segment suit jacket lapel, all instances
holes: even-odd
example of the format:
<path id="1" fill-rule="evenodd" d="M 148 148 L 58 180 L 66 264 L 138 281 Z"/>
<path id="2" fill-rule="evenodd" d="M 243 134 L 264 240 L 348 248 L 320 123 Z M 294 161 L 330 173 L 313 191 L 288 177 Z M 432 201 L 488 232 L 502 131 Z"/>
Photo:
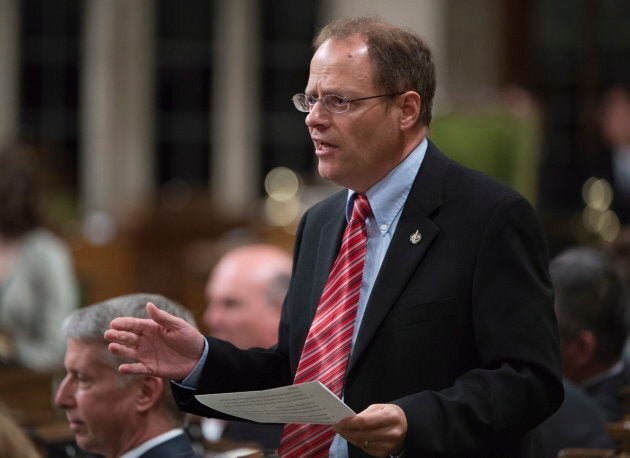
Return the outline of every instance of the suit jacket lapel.
<path id="1" fill-rule="evenodd" d="M 350 371 L 375 334 L 379 327 L 433 242 L 440 229 L 430 218 L 430 214 L 442 204 L 442 187 L 445 173 L 448 166 L 448 159 L 441 154 L 430 141 L 427 152 L 421 168 L 415 180 L 404 207 L 394 235 L 380 269 L 370 295 L 348 367 Z M 421 233 L 422 240 L 416 244 L 411 243 L 410 236 L 417 231 Z"/>
<path id="2" fill-rule="evenodd" d="M 314 273 L 313 286 L 311 298 L 312 307 L 309 319 L 312 320 L 316 310 L 324 287 L 329 275 L 331 269 L 340 248 L 341 240 L 346 224 L 345 214 L 346 192 L 341 192 L 337 200 L 338 204 L 336 210 L 331 211 L 330 218 L 322 227 L 320 235 L 319 246 Z"/>

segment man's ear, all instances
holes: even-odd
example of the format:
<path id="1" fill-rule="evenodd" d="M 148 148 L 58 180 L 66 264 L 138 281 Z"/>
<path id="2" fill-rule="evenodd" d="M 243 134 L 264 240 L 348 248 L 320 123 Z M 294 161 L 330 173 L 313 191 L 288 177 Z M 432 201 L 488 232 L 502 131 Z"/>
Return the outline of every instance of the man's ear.
<path id="1" fill-rule="evenodd" d="M 139 394 L 136 403 L 139 411 L 144 412 L 149 410 L 158 403 L 162 395 L 164 388 L 164 380 L 158 377 L 148 376 L 144 376 L 138 381 L 139 385 Z"/>
<path id="2" fill-rule="evenodd" d="M 421 97 L 416 91 L 409 91 L 399 96 L 400 99 L 399 104 L 401 110 L 400 125 L 401 130 L 406 130 L 415 126 L 419 116 L 420 116 L 421 102 L 422 104 Z"/>

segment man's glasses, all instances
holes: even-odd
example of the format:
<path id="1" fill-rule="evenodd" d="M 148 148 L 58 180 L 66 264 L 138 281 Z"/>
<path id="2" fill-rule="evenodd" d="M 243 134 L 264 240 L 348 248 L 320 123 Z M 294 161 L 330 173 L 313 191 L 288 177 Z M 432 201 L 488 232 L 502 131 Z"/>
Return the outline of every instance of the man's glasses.
<path id="1" fill-rule="evenodd" d="M 332 94 L 327 94 L 321 98 L 317 98 L 311 95 L 302 93 L 295 94 L 292 98 L 295 108 L 301 112 L 309 113 L 318 101 L 322 102 L 325 108 L 330 111 L 336 113 L 343 113 L 349 110 L 351 101 L 353 102 L 382 97 L 389 97 L 403 94 L 405 92 L 395 92 L 397 93 L 392 93 L 365 97 L 353 99 L 338 95 Z"/>

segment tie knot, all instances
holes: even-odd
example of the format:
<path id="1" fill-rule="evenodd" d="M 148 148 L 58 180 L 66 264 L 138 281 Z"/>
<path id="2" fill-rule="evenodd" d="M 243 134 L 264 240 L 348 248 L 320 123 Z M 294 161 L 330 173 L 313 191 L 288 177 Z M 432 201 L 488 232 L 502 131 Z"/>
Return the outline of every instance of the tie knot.
<path id="1" fill-rule="evenodd" d="M 354 199 L 353 210 L 351 220 L 355 220 L 364 221 L 372 213 L 371 208 L 369 202 L 367 198 L 364 194 L 357 194 Z"/>

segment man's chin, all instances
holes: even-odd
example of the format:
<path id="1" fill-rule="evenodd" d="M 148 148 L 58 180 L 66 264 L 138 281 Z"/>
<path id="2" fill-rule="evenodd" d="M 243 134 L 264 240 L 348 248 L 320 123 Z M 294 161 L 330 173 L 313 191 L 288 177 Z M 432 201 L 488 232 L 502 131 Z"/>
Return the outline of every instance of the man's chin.
<path id="1" fill-rule="evenodd" d="M 318 167 L 318 172 L 321 178 L 328 181 L 339 185 L 338 182 L 339 181 L 338 172 L 333 166 L 335 164 L 330 164 L 325 162 L 320 159 Z"/>
<path id="2" fill-rule="evenodd" d="M 75 433 L 75 441 L 78 447 L 86 451 L 94 453 L 102 453 L 97 446 L 96 446 L 92 437 L 81 433 Z"/>

